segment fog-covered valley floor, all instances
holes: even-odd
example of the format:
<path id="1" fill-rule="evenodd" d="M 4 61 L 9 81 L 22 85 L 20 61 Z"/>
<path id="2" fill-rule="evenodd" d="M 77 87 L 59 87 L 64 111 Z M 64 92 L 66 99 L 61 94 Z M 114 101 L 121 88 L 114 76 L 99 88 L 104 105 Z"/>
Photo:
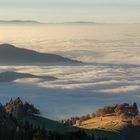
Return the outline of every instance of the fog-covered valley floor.
<path id="1" fill-rule="evenodd" d="M 0 66 L 0 72 L 11 71 L 22 73 L 27 73 L 40 76 L 53 76 L 59 79 L 48 81 L 41 78 L 27 78 L 17 79 L 12 82 L 0 82 L 0 100 L 4 103 L 12 98 L 19 96 L 23 99 L 33 103 L 41 110 L 43 116 L 53 119 L 59 119 L 86 114 L 94 111 L 98 108 L 106 105 L 125 102 L 131 103 L 136 102 L 140 105 L 140 54 L 140 24 L 124 25 L 107 25 L 94 25 L 90 26 L 82 25 L 79 26 L 75 25 L 63 25 L 31 26 L 0 26 L 1 33 L 0 34 L 0 43 L 9 43 L 21 48 L 26 48 L 42 52 L 58 54 L 69 58 L 85 62 L 88 64 L 73 66 L 69 65 L 65 66 L 64 65 L 42 66 Z"/>

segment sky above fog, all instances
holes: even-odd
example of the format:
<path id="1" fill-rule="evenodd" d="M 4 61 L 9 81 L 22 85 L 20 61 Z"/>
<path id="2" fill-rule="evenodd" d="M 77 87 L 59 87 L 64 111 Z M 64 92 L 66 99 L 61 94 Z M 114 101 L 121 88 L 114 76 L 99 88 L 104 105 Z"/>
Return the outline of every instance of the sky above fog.
<path id="1" fill-rule="evenodd" d="M 38 20 L 44 22 L 55 22 L 76 21 L 85 21 L 106 22 L 140 22 L 140 1 L 138 0 L 0 0 L 0 19 L 6 19 L 4 20 L 15 19 L 21 19 Z"/>

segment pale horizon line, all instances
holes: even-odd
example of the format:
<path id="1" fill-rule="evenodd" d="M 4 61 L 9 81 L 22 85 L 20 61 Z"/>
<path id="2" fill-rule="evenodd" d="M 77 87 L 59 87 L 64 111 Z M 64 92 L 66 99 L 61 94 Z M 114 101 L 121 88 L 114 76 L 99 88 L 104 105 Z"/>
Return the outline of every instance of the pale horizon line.
<path id="1" fill-rule="evenodd" d="M 24 20 L 17 19 L 14 19 L 10 20 L 0 20 L 0 25 L 1 23 L 6 24 L 12 24 L 10 23 L 17 24 L 15 23 L 19 24 L 17 23 L 22 24 L 29 24 L 27 23 L 32 24 L 140 24 L 140 22 L 102 22 L 88 21 L 77 21 L 79 20 L 75 21 L 71 21 L 57 22 L 44 22 L 36 20 L 28 20 L 24 19 Z"/>

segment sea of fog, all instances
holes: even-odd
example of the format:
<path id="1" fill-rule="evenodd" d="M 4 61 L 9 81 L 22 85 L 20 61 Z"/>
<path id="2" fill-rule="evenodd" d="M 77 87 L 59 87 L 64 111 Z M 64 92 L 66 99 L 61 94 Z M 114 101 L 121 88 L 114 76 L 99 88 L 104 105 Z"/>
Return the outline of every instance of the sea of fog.
<path id="1" fill-rule="evenodd" d="M 115 24 L 75 25 L 71 25 L 61 24 L 59 25 L 32 25 L 34 26 L 26 25 L 27 26 L 19 25 L 0 25 L 0 43 L 9 43 L 21 48 L 26 48 L 42 52 L 58 54 L 69 58 L 79 60 L 87 63 L 86 65 L 78 66 L 63 65 L 57 66 L 0 66 L 0 72 L 11 71 L 26 73 L 43 76 L 54 76 L 58 78 L 58 80 L 52 81 L 46 81 L 42 79 L 19 79 L 8 83 L 0 82 L 0 101 L 4 103 L 12 98 L 20 97 L 24 100 L 31 102 L 39 108 L 43 116 L 53 119 L 64 119 L 73 116 L 79 116 L 85 114 L 94 112 L 98 108 L 107 105 L 126 102 L 130 103 L 137 102 L 140 107 L 140 24 Z"/>

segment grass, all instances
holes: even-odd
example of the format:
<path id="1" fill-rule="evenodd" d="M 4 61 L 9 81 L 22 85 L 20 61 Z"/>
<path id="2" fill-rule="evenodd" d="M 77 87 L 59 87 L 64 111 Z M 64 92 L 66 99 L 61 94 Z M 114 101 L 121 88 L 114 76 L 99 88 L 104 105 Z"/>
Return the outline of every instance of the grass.
<path id="1" fill-rule="evenodd" d="M 94 129 L 92 128 L 98 129 L 96 128 L 101 129 L 113 130 L 111 129 L 115 130 L 114 129 L 118 130 L 120 126 L 122 126 L 124 124 L 122 119 L 118 116 L 108 116 L 104 117 L 98 117 L 90 119 L 86 121 L 84 121 L 78 126 L 77 127 L 88 129 Z"/>

